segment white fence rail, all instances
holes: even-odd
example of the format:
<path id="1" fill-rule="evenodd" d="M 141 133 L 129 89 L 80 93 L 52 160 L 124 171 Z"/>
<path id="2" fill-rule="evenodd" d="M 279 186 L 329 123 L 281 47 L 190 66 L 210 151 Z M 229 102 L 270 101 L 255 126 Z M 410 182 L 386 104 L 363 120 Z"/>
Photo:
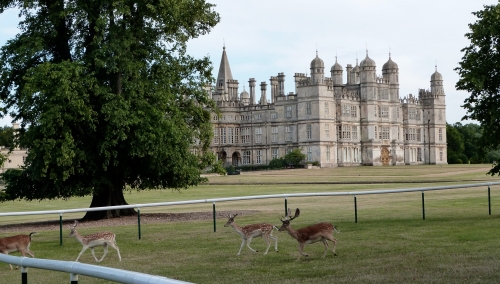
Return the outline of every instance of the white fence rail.
<path id="1" fill-rule="evenodd" d="M 70 279 L 71 283 L 78 283 L 78 275 L 84 275 L 116 282 L 120 283 L 139 284 L 174 284 L 191 283 L 164 277 L 119 269 L 87 264 L 71 261 L 64 261 L 45 259 L 21 257 L 0 254 L 0 262 L 10 263 L 21 267 L 22 277 L 22 283 L 27 283 L 27 267 L 56 271 L 70 273 Z"/>

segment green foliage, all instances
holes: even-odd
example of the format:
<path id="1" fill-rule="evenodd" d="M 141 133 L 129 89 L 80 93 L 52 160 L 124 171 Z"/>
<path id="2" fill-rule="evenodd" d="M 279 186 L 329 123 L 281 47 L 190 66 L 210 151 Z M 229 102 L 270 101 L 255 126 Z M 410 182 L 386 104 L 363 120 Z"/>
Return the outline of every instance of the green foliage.
<path id="1" fill-rule="evenodd" d="M 306 155 L 301 152 L 301 149 L 297 148 L 295 148 L 284 156 L 285 162 L 286 160 L 287 165 L 292 166 L 298 166 L 300 162 L 302 162 L 306 157 Z"/>
<path id="2" fill-rule="evenodd" d="M 281 169 L 285 167 L 286 167 L 286 162 L 284 158 L 283 157 L 279 157 L 279 158 L 272 159 L 269 163 L 269 169 Z"/>
<path id="3" fill-rule="evenodd" d="M 74 196 L 94 195 L 92 206 L 120 204 L 126 203 L 120 193 L 126 184 L 136 189 L 155 188 L 185 188 L 205 181 L 200 175 L 201 170 L 214 166 L 215 156 L 208 150 L 212 135 L 210 119 L 215 106 L 203 88 L 212 81 L 210 58 L 195 59 L 186 54 L 186 41 L 209 32 L 219 20 L 219 15 L 212 10 L 213 6 L 202 0 L 172 1 L 153 6 L 149 2 L 139 1 L 132 4 L 125 1 L 82 1 L 66 5 L 61 2 L 7 1 L 0 2 L 0 12 L 9 7 L 17 7 L 25 19 L 20 23 L 20 33 L 0 49 L 0 98 L 4 103 L 3 114 L 9 114 L 21 123 L 19 138 L 20 146 L 30 149 L 22 171 L 5 174 L 7 199 L 19 199 L 68 198 Z"/>
<path id="4" fill-rule="evenodd" d="M 232 165 L 229 166 L 225 168 L 225 169 L 227 173 L 231 173 L 235 172 L 235 167 Z"/>
<path id="5" fill-rule="evenodd" d="M 454 160 L 458 159 L 458 155 L 463 153 L 464 149 L 464 143 L 461 135 L 456 128 L 452 126 L 448 123 L 446 126 L 446 131 L 448 147 L 447 149 L 448 157 L 448 163 L 458 163 Z"/>
<path id="6" fill-rule="evenodd" d="M 479 141 L 480 145 L 485 149 L 499 149 L 500 143 L 500 106 L 500 4 L 494 5 L 485 5 L 483 10 L 472 13 L 477 17 L 476 22 L 469 24 L 470 32 L 464 35 L 470 40 L 470 45 L 461 50 L 464 54 L 461 61 L 456 69 L 460 77 L 455 87 L 459 90 L 465 90 L 471 94 L 465 101 L 463 106 L 467 111 L 467 115 L 463 118 L 476 120 L 479 122 L 484 134 Z M 490 175 L 500 174 L 500 164 L 490 170 Z"/>
<path id="7" fill-rule="evenodd" d="M 13 147 L 14 137 L 14 132 L 13 128 L 8 126 L 3 126 L 5 127 L 0 127 L 0 146 L 3 146 L 7 148 L 11 148 Z"/>

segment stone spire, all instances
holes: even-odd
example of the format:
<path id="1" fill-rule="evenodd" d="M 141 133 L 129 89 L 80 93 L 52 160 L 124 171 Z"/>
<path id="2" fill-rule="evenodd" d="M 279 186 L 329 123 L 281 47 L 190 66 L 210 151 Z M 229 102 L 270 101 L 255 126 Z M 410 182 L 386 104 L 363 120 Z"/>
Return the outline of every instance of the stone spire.
<path id="1" fill-rule="evenodd" d="M 217 84 L 217 91 L 221 93 L 224 93 L 228 91 L 226 85 L 228 80 L 233 80 L 233 79 L 230 67 L 225 48 L 225 44 L 223 47 L 223 52 L 219 69 L 219 71 L 216 84 Z"/>

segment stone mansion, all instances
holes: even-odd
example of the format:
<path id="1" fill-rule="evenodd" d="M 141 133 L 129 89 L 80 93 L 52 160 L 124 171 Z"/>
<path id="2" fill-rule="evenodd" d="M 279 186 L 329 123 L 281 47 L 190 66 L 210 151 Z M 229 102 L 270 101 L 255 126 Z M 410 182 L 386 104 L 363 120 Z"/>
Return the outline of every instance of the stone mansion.
<path id="1" fill-rule="evenodd" d="M 376 63 L 368 55 L 354 67 L 348 63 L 345 69 L 336 61 L 330 70 L 330 77 L 326 77 L 324 61 L 317 54 L 310 64 L 310 75 L 299 73 L 294 74 L 295 92 L 285 93 L 284 86 L 285 76 L 282 72 L 270 77 L 269 83 L 260 82 L 260 97 L 256 98 L 256 79 L 249 78 L 248 92 L 244 90 L 238 94 L 239 83 L 232 76 L 226 51 L 224 46 L 216 86 L 211 86 L 210 93 L 221 112 L 220 116 L 213 115 L 214 137 L 210 148 L 225 165 L 252 165 L 267 164 L 274 158 L 282 157 L 291 150 L 298 148 L 306 155 L 306 161 L 319 163 L 321 167 L 435 164 L 447 164 L 446 123 L 446 109 L 442 75 L 436 70 L 430 77 L 430 89 L 420 89 L 417 96 L 410 94 L 400 99 L 398 66 L 390 57 L 382 67 L 382 75 L 376 75 Z M 269 88 L 270 101 L 266 100 Z"/>

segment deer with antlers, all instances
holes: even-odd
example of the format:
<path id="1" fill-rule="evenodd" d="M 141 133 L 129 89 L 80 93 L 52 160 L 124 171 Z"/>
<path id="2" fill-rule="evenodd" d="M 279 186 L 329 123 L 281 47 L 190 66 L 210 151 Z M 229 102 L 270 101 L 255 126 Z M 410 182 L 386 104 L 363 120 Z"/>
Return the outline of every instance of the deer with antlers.
<path id="1" fill-rule="evenodd" d="M 117 251 L 119 259 L 121 262 L 121 257 L 119 249 L 117 245 L 116 246 L 115 234 L 110 232 L 100 232 L 84 236 L 82 236 L 77 232 L 76 227 L 78 223 L 75 219 L 75 223 L 70 227 L 71 231 L 68 237 L 75 237 L 83 246 L 82 250 L 75 261 L 77 262 L 82 254 L 89 248 L 91 249 L 91 252 L 96 262 L 101 262 L 107 254 L 108 250 L 108 246 L 112 247 Z M 103 246 L 104 249 L 104 253 L 100 260 L 98 260 L 94 253 L 94 248 L 98 246 Z"/>
<path id="2" fill-rule="evenodd" d="M 37 232 L 33 232 L 28 235 L 19 235 L 8 237 L 0 238 L 0 253 L 7 254 L 15 252 L 20 252 L 24 257 L 27 254 L 34 258 L 34 253 L 31 251 L 29 249 L 31 242 L 31 236 Z M 9 264 L 12 271 L 13 268 L 11 264 Z"/>
<path id="3" fill-rule="evenodd" d="M 246 241 L 248 248 L 254 252 L 259 252 L 250 247 L 250 244 L 253 238 L 262 236 L 267 244 L 267 248 L 264 254 L 267 254 L 271 244 L 270 238 L 275 241 L 275 251 L 278 252 L 277 242 L 278 238 L 272 235 L 272 230 L 278 228 L 270 224 L 266 223 L 253 224 L 241 227 L 234 222 L 234 218 L 239 214 L 232 215 L 230 214 L 227 222 L 223 227 L 227 227 L 231 226 L 242 238 L 242 242 L 239 251 L 236 255 L 240 255 L 242 249 Z"/>
<path id="4" fill-rule="evenodd" d="M 320 241 L 324 244 L 325 248 L 323 257 L 325 257 L 328 250 L 329 245 L 327 241 L 331 241 L 333 244 L 333 254 L 336 255 L 335 250 L 337 240 L 333 236 L 333 231 L 339 233 L 335 226 L 329 223 L 325 222 L 320 223 L 316 224 L 296 230 L 291 227 L 290 221 L 296 218 L 300 215 L 300 210 L 297 208 L 293 217 L 291 215 L 291 211 L 292 210 L 288 209 L 288 214 L 285 218 L 280 218 L 282 225 L 279 229 L 279 231 L 284 231 L 286 230 L 289 234 L 291 236 L 299 242 L 299 250 L 300 254 L 298 260 L 299 260 L 301 255 L 308 256 L 308 254 L 303 252 L 305 245 L 313 243 Z"/>

